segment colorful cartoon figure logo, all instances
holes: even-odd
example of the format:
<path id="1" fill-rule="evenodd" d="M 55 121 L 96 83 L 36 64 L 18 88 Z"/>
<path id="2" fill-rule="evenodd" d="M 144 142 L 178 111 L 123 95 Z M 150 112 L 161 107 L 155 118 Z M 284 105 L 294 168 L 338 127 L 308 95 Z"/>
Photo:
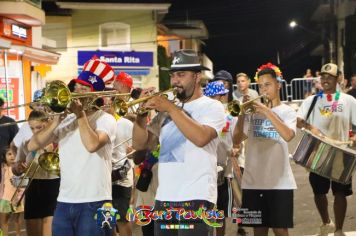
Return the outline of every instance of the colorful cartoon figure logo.
<path id="1" fill-rule="evenodd" d="M 111 203 L 107 202 L 108 203 L 104 203 L 102 207 L 97 209 L 97 214 L 96 212 L 95 218 L 97 221 L 98 226 L 99 226 L 102 228 L 107 228 L 112 229 L 112 227 L 116 225 L 116 221 L 120 219 L 120 217 L 118 213 L 118 210 L 114 208 L 113 207 Z"/>

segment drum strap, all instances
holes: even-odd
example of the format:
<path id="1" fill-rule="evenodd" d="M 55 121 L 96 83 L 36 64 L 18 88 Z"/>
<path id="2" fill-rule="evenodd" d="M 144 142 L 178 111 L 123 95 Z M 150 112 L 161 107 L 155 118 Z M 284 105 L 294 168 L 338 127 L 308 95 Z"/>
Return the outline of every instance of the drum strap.
<path id="1" fill-rule="evenodd" d="M 314 95 L 314 97 L 310 107 L 308 111 L 307 116 L 305 120 L 306 121 L 307 121 L 310 115 L 314 108 L 317 101 L 318 97 L 317 95 Z"/>

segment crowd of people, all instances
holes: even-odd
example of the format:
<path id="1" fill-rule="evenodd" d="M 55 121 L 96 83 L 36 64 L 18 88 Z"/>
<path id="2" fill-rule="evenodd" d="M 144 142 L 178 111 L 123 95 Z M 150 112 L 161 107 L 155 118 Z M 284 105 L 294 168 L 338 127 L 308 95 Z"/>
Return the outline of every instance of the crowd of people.
<path id="1" fill-rule="evenodd" d="M 14 120 L 1 114 L 4 109 L 4 101 L 0 99 L 0 148 L 1 152 L 0 199 L 0 223 L 3 234 L 8 235 L 9 216 L 14 216 L 16 224 L 16 234 L 20 235 L 21 218 L 25 219 L 27 235 L 34 236 L 114 235 L 127 236 L 133 235 L 131 212 L 146 206 L 157 215 L 135 215 L 137 221 L 147 220 L 142 226 L 142 236 L 160 235 L 214 235 L 225 236 L 227 221 L 236 210 L 241 215 L 237 235 L 246 235 L 246 227 L 252 227 L 254 236 L 267 236 L 270 228 L 276 236 L 290 235 L 288 229 L 293 227 L 294 205 L 294 193 L 297 187 L 290 163 L 288 144 L 295 136 L 298 128 L 308 130 L 317 136 L 323 135 L 342 141 L 351 141 L 351 145 L 356 146 L 356 135 L 349 132 L 356 123 L 356 75 L 351 80 L 352 87 L 346 95 L 340 82 L 340 74 L 337 65 L 330 63 L 323 65 L 320 71 L 320 86 L 313 96 L 306 97 L 297 112 L 280 100 L 280 91 L 283 78 L 280 68 L 270 63 L 259 66 L 255 76 L 259 91 L 249 89 L 250 77 L 244 73 L 239 73 L 234 77 L 225 70 L 218 71 L 206 85 L 201 72 L 208 69 L 201 64 L 197 53 L 192 50 L 178 50 L 173 55 L 172 66 L 160 69 L 169 71 L 173 93 L 165 97 L 155 93 L 155 88 L 134 89 L 132 77 L 124 72 L 115 75 L 113 69 L 106 63 L 95 58 L 88 61 L 79 76 L 68 84 L 68 90 L 79 94 L 103 91 L 115 91 L 115 96 L 86 96 L 72 99 L 64 112 L 52 115 L 51 105 L 39 102 L 46 93 L 45 89 L 35 92 L 28 120 L 19 129 Z M 342 236 L 347 204 L 347 197 L 353 193 L 351 183 L 341 184 L 311 172 L 309 178 L 313 190 L 316 207 L 322 222 L 317 235 L 325 236 L 332 232 L 336 236 Z M 47 171 L 41 164 L 42 158 L 54 153 L 59 155 L 60 173 Z M 331 188 L 334 195 L 335 224 L 328 212 L 327 194 Z M 130 106 L 128 114 L 123 114 L 118 104 L 128 104 L 138 98 L 142 99 L 141 103 Z M 15 180 L 25 176 L 31 176 L 27 187 L 17 185 Z M 200 212 L 215 212 L 223 209 L 223 217 L 214 219 Z M 237 192 L 236 186 L 242 189 L 242 198 Z M 176 219 L 178 214 L 184 215 L 184 219 Z M 233 91 L 234 81 L 238 89 Z M 333 121 L 334 129 L 328 128 Z M 172 218 L 167 216 L 176 211 Z"/>

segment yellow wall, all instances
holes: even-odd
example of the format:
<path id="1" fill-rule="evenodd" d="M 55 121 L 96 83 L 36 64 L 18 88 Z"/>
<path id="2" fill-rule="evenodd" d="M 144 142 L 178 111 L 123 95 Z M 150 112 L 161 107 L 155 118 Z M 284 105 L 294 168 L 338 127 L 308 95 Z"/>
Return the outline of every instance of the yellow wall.
<path id="1" fill-rule="evenodd" d="M 142 79 L 142 87 L 153 86 L 158 87 L 157 49 L 157 45 L 156 41 L 157 37 L 157 33 L 156 24 L 153 18 L 152 11 L 142 11 L 98 10 L 73 10 L 73 13 L 71 17 L 52 16 L 46 16 L 46 23 L 63 23 L 67 25 L 70 30 L 67 31 L 67 51 L 58 51 L 62 54 L 57 66 L 53 66 L 51 72 L 47 74 L 46 78 L 49 80 L 58 79 L 66 81 L 66 82 L 77 76 L 77 50 L 99 50 L 99 25 L 102 24 L 112 22 L 119 22 L 131 25 L 130 26 L 131 40 L 131 50 L 140 51 L 150 51 L 154 52 L 154 65 L 150 70 L 150 74 Z"/>

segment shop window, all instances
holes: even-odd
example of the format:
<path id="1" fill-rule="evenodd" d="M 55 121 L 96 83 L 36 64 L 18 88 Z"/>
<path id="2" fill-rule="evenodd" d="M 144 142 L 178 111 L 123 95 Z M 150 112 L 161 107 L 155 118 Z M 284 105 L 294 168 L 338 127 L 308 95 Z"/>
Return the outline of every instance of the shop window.
<path id="1" fill-rule="evenodd" d="M 102 49 L 118 49 L 124 51 L 129 51 L 131 50 L 130 45 L 131 41 L 130 32 L 130 25 L 122 23 L 116 22 L 110 22 L 112 23 L 107 23 L 99 25 L 99 38 L 100 42 L 99 42 L 101 50 Z"/>

